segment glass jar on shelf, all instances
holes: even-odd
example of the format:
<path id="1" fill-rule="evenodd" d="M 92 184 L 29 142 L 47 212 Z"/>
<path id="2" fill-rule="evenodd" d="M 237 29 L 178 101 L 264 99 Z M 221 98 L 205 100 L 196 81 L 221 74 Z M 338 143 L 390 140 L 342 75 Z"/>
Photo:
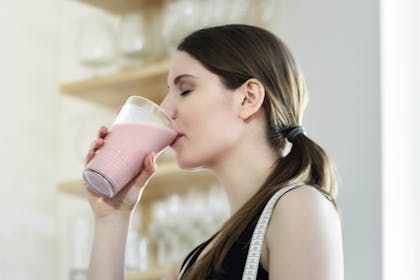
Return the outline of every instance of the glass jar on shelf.
<path id="1" fill-rule="evenodd" d="M 81 64 L 89 69 L 91 76 L 95 77 L 106 74 L 111 70 L 108 66 L 113 64 L 116 58 L 115 31 L 110 23 L 100 18 L 88 18 L 80 21 L 76 39 L 76 56 Z"/>
<path id="2" fill-rule="evenodd" d="M 133 13 L 124 14 L 121 18 L 118 27 L 118 47 L 120 55 L 120 68 L 125 69 L 143 65 L 151 61 L 155 58 L 153 53 L 152 36 L 148 23 L 145 19 L 145 15 L 141 12 L 135 12 Z"/>

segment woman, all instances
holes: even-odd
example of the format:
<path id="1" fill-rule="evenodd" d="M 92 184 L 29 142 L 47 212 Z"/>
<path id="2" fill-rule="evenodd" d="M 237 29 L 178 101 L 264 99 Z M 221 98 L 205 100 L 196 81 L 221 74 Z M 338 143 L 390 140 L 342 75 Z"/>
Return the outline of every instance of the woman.
<path id="1" fill-rule="evenodd" d="M 227 25 L 199 30 L 186 37 L 178 47 L 168 77 L 169 92 L 160 106 L 171 115 L 177 126 L 179 136 L 172 146 L 175 151 L 178 164 L 182 169 L 205 168 L 214 172 L 225 189 L 231 210 L 231 217 L 217 233 L 190 253 L 170 275 L 168 279 L 231 279 L 241 279 L 252 235 L 259 217 L 268 201 L 277 193 L 283 192 L 276 201 L 263 239 L 257 279 L 309 279 L 336 280 L 343 279 L 343 263 L 341 229 L 335 203 L 336 185 L 333 169 L 322 148 L 307 137 L 302 126 L 303 113 L 307 102 L 307 93 L 302 75 L 289 50 L 277 37 L 263 29 L 245 25 Z M 139 202 L 142 191 L 156 169 L 153 153 L 146 157 L 144 170 L 113 199 L 103 199 L 90 192 L 89 199 L 95 214 L 95 234 L 88 279 L 123 279 L 125 242 L 131 214 Z M 87 156 L 88 162 L 94 155 L 95 150 L 102 146 L 107 129 L 102 127 L 97 138 Z"/>

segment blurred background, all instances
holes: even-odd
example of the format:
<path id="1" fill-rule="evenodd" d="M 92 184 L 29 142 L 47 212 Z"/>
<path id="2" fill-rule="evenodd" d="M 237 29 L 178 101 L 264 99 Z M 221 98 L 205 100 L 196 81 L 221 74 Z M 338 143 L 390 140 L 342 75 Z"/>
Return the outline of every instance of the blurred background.
<path id="1" fill-rule="evenodd" d="M 240 0 L 230 1 L 208 0 L 106 0 L 45 0 L 29 1 L 2 1 L 0 12 L 1 51 L 0 56 L 0 134 L 0 186 L 2 219 L 0 225 L 0 274 L 2 279 L 84 279 L 88 261 L 92 231 L 92 217 L 80 182 L 84 155 L 99 126 L 110 124 L 118 107 L 129 94 L 142 94 L 158 102 L 165 93 L 165 78 L 174 46 L 183 35 L 202 26 L 239 22 L 263 26 L 275 33 L 289 46 L 303 69 L 310 92 L 311 98 L 304 121 L 309 136 L 325 147 L 335 162 L 340 175 L 339 198 L 343 228 L 346 280 L 412 280 L 420 278 L 420 228 L 418 220 L 420 192 L 416 180 L 420 165 L 420 93 L 420 4 L 415 0 L 334 1 L 330 0 Z M 173 154 L 168 149 L 159 159 L 159 173 L 146 191 L 142 206 L 136 214 L 129 235 L 126 263 L 127 279 L 159 279 L 168 266 L 216 229 L 227 217 L 226 201 L 216 181 L 207 173 L 185 174 L 173 167 Z M 203 206 L 213 210 L 210 214 L 202 213 Z M 178 223 L 181 216 L 187 225 Z"/>

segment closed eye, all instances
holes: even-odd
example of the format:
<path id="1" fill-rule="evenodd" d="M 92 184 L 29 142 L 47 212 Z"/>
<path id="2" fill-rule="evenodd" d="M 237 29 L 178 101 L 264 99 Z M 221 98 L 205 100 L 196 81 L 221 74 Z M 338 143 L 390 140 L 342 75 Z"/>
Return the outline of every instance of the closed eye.
<path id="1" fill-rule="evenodd" d="M 179 94 L 182 96 L 184 96 L 191 92 L 191 90 L 186 90 L 184 91 L 183 91 Z"/>

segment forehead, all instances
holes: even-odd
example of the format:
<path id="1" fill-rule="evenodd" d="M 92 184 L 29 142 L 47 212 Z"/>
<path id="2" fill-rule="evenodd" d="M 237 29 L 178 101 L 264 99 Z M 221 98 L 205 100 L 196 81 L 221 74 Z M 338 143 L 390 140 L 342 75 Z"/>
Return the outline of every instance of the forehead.
<path id="1" fill-rule="evenodd" d="M 209 76 L 217 76 L 209 71 L 197 60 L 187 53 L 183 51 L 177 51 L 173 58 L 171 66 L 169 71 L 168 78 L 168 85 L 173 84 L 175 78 L 182 75 L 190 75 L 194 76 L 198 78 L 203 77 L 209 78 Z"/>

